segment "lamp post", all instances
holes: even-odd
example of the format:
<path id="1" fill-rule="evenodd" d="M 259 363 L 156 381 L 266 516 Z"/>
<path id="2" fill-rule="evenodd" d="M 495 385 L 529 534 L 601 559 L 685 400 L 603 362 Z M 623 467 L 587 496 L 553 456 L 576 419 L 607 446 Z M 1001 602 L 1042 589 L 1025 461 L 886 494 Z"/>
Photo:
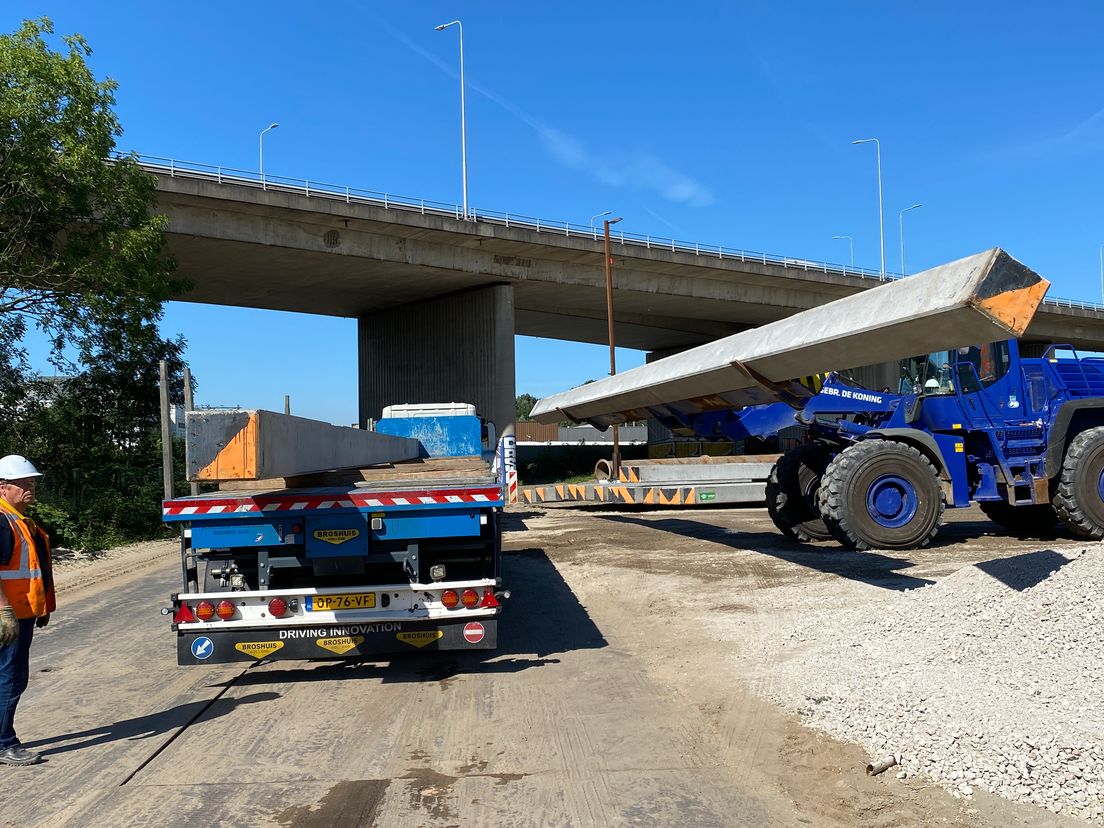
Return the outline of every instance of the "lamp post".
<path id="1" fill-rule="evenodd" d="M 854 266 L 854 259 L 853 238 L 848 235 L 836 235 L 831 238 L 834 240 L 843 240 L 845 239 L 849 241 L 850 257 L 850 265 L 853 270 Z"/>
<path id="2" fill-rule="evenodd" d="M 880 157 L 880 141 L 876 138 L 867 138 L 852 141 L 852 145 L 867 143 L 874 143 L 876 147 L 877 173 L 878 177 L 879 211 L 880 237 L 881 247 L 881 275 L 884 280 L 886 274 L 885 263 L 884 211 L 883 209 L 882 186 L 882 173 Z"/>
<path id="3" fill-rule="evenodd" d="M 590 222 L 590 227 L 593 233 L 595 230 L 595 220 L 604 216 L 611 215 L 613 211 L 607 210 L 595 215 L 591 217 Z"/>
<path id="4" fill-rule="evenodd" d="M 266 133 L 278 127 L 279 123 L 273 123 L 260 132 L 259 138 L 259 172 L 262 185 L 262 189 L 266 189 L 266 183 L 263 168 L 263 138 Z"/>
<path id="5" fill-rule="evenodd" d="M 1104 243 L 1100 247 L 1100 264 L 1101 280 L 1102 302 L 1104 302 Z"/>
<path id="6" fill-rule="evenodd" d="M 466 151 L 466 123 L 465 100 L 464 65 L 463 48 L 463 30 L 461 21 L 456 20 L 435 27 L 435 31 L 442 31 L 454 25 L 458 27 L 459 33 L 459 54 L 460 76 L 461 108 L 461 128 L 462 162 L 463 210 L 464 219 L 468 219 L 468 197 Z"/>
<path id="7" fill-rule="evenodd" d="M 918 203 L 901 210 L 899 214 L 899 222 L 901 266 L 901 276 L 907 275 L 905 268 L 905 253 L 903 229 L 903 217 L 906 212 L 920 207 L 923 205 Z"/>
<path id="8" fill-rule="evenodd" d="M 614 323 L 613 312 L 612 277 L 612 261 L 610 249 L 610 226 L 621 221 L 621 216 L 604 220 L 604 251 L 606 296 L 610 368 L 610 376 L 616 375 Z M 613 450 L 611 462 L 611 479 L 618 480 L 620 461 L 619 436 L 619 428 L 615 423 L 612 428 L 613 442 Z"/>

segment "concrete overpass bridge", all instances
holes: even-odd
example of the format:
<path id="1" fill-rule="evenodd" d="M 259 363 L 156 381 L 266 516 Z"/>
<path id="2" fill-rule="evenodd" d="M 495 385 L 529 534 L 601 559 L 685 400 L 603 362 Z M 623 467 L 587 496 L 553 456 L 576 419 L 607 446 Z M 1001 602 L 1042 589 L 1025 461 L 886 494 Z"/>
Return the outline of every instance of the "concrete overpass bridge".
<path id="1" fill-rule="evenodd" d="M 457 206 L 281 177 L 146 157 L 142 165 L 157 176 L 158 207 L 169 217 L 169 248 L 192 289 L 179 300 L 357 318 L 358 322 L 360 419 L 374 418 L 385 403 L 464 399 L 501 423 L 512 422 L 514 402 L 514 333 L 603 344 L 607 341 L 601 231 L 593 227 L 480 210 L 465 218 Z M 614 311 L 618 345 L 655 352 L 678 350 L 750 328 L 879 284 L 881 274 L 862 269 L 619 232 L 613 234 Z M 1050 299 L 1037 314 L 1025 339 L 1039 343 L 1060 342 L 1091 350 L 1104 350 L 1104 309 L 1093 304 Z"/>

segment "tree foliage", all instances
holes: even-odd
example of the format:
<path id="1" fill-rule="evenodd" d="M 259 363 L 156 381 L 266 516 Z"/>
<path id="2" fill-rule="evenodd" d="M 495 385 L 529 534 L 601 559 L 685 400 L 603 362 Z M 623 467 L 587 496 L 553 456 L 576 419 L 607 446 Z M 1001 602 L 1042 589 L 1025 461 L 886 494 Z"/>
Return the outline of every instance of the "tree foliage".
<path id="1" fill-rule="evenodd" d="M 121 127 L 114 112 L 116 82 L 94 78 L 85 61 L 92 51 L 80 35 L 63 37 L 64 51 L 52 51 L 45 39 L 54 32 L 48 18 L 24 22 L 16 33 L 0 35 L 0 350 L 3 367 L 25 366 L 25 353 L 18 344 L 31 323 L 50 336 L 55 362 L 63 362 L 66 348 L 73 348 L 83 358 L 92 354 L 104 329 L 128 331 L 159 318 L 163 301 L 184 286 L 171 277 L 171 263 L 163 252 L 166 218 L 153 214 L 155 180 L 131 158 L 112 158 Z"/>
<path id="2" fill-rule="evenodd" d="M 158 359 L 169 361 L 174 400 L 180 402 L 183 339 L 163 340 L 157 329 L 164 301 L 186 286 L 172 277 L 172 263 L 164 252 L 166 218 L 155 214 L 155 180 L 131 158 L 116 157 L 113 149 L 122 129 L 114 112 L 116 82 L 94 78 L 85 61 L 92 51 L 80 35 L 62 37 L 60 51 L 51 50 L 52 24 L 45 18 L 26 22 L 13 34 L 0 34 L 0 453 L 24 453 L 46 472 L 39 508 L 44 524 L 69 545 L 98 547 L 155 534 L 160 530 L 160 459 Z M 31 376 L 23 339 L 33 325 L 48 336 L 53 364 L 70 374 L 58 381 Z"/>
<path id="3" fill-rule="evenodd" d="M 532 409 L 538 400 L 533 395 L 526 393 L 516 396 L 516 421 L 526 421 L 530 419 Z"/>

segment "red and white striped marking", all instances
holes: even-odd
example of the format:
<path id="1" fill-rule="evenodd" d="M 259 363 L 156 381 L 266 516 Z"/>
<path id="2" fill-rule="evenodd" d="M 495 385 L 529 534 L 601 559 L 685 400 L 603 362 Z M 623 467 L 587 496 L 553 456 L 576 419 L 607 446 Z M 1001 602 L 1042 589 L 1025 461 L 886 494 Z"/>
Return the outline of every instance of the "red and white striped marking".
<path id="1" fill-rule="evenodd" d="M 501 500 L 501 489 L 491 488 L 457 490 L 354 493 L 339 496 L 267 495 L 228 498 L 222 497 L 166 501 L 163 505 L 163 516 L 180 516 L 222 514 L 265 514 L 296 511 L 315 511 L 356 508 L 375 508 L 391 506 L 410 506 L 444 504 L 489 503 Z"/>

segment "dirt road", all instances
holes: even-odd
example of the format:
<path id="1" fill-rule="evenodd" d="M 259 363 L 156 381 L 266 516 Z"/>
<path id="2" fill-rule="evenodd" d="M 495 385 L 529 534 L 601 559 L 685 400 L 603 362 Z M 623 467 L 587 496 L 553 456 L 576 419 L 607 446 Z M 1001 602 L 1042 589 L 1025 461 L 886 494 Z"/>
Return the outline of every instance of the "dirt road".
<path id="1" fill-rule="evenodd" d="M 178 669 L 168 621 L 157 612 L 179 582 L 173 543 L 145 549 L 142 554 L 60 572 L 65 589 L 53 624 L 35 637 L 31 683 L 16 724 L 25 744 L 45 752 L 46 762 L 30 768 L 0 768 L 0 826 L 157 825 L 601 826 L 884 825 L 1019 826 L 1080 824 L 982 794 L 964 801 L 912 780 L 864 776 L 865 753 L 807 729 L 760 698 L 770 681 L 770 666 L 742 675 L 710 624 L 719 614 L 747 621 L 750 636 L 779 623 L 768 594 L 777 583 L 806 583 L 815 601 L 861 601 L 866 594 L 935 580 L 967 564 L 1040 548 L 1039 543 L 979 534 L 993 529 L 975 513 L 945 530 L 938 548 L 908 555 L 855 554 L 792 546 L 777 535 L 761 509 L 648 512 L 551 509 L 510 513 L 504 568 L 513 597 L 500 629 L 500 651 L 487 655 L 413 652 L 385 661 L 359 664 L 290 662 Z M 1074 541 L 1047 540 L 1049 549 Z"/>

